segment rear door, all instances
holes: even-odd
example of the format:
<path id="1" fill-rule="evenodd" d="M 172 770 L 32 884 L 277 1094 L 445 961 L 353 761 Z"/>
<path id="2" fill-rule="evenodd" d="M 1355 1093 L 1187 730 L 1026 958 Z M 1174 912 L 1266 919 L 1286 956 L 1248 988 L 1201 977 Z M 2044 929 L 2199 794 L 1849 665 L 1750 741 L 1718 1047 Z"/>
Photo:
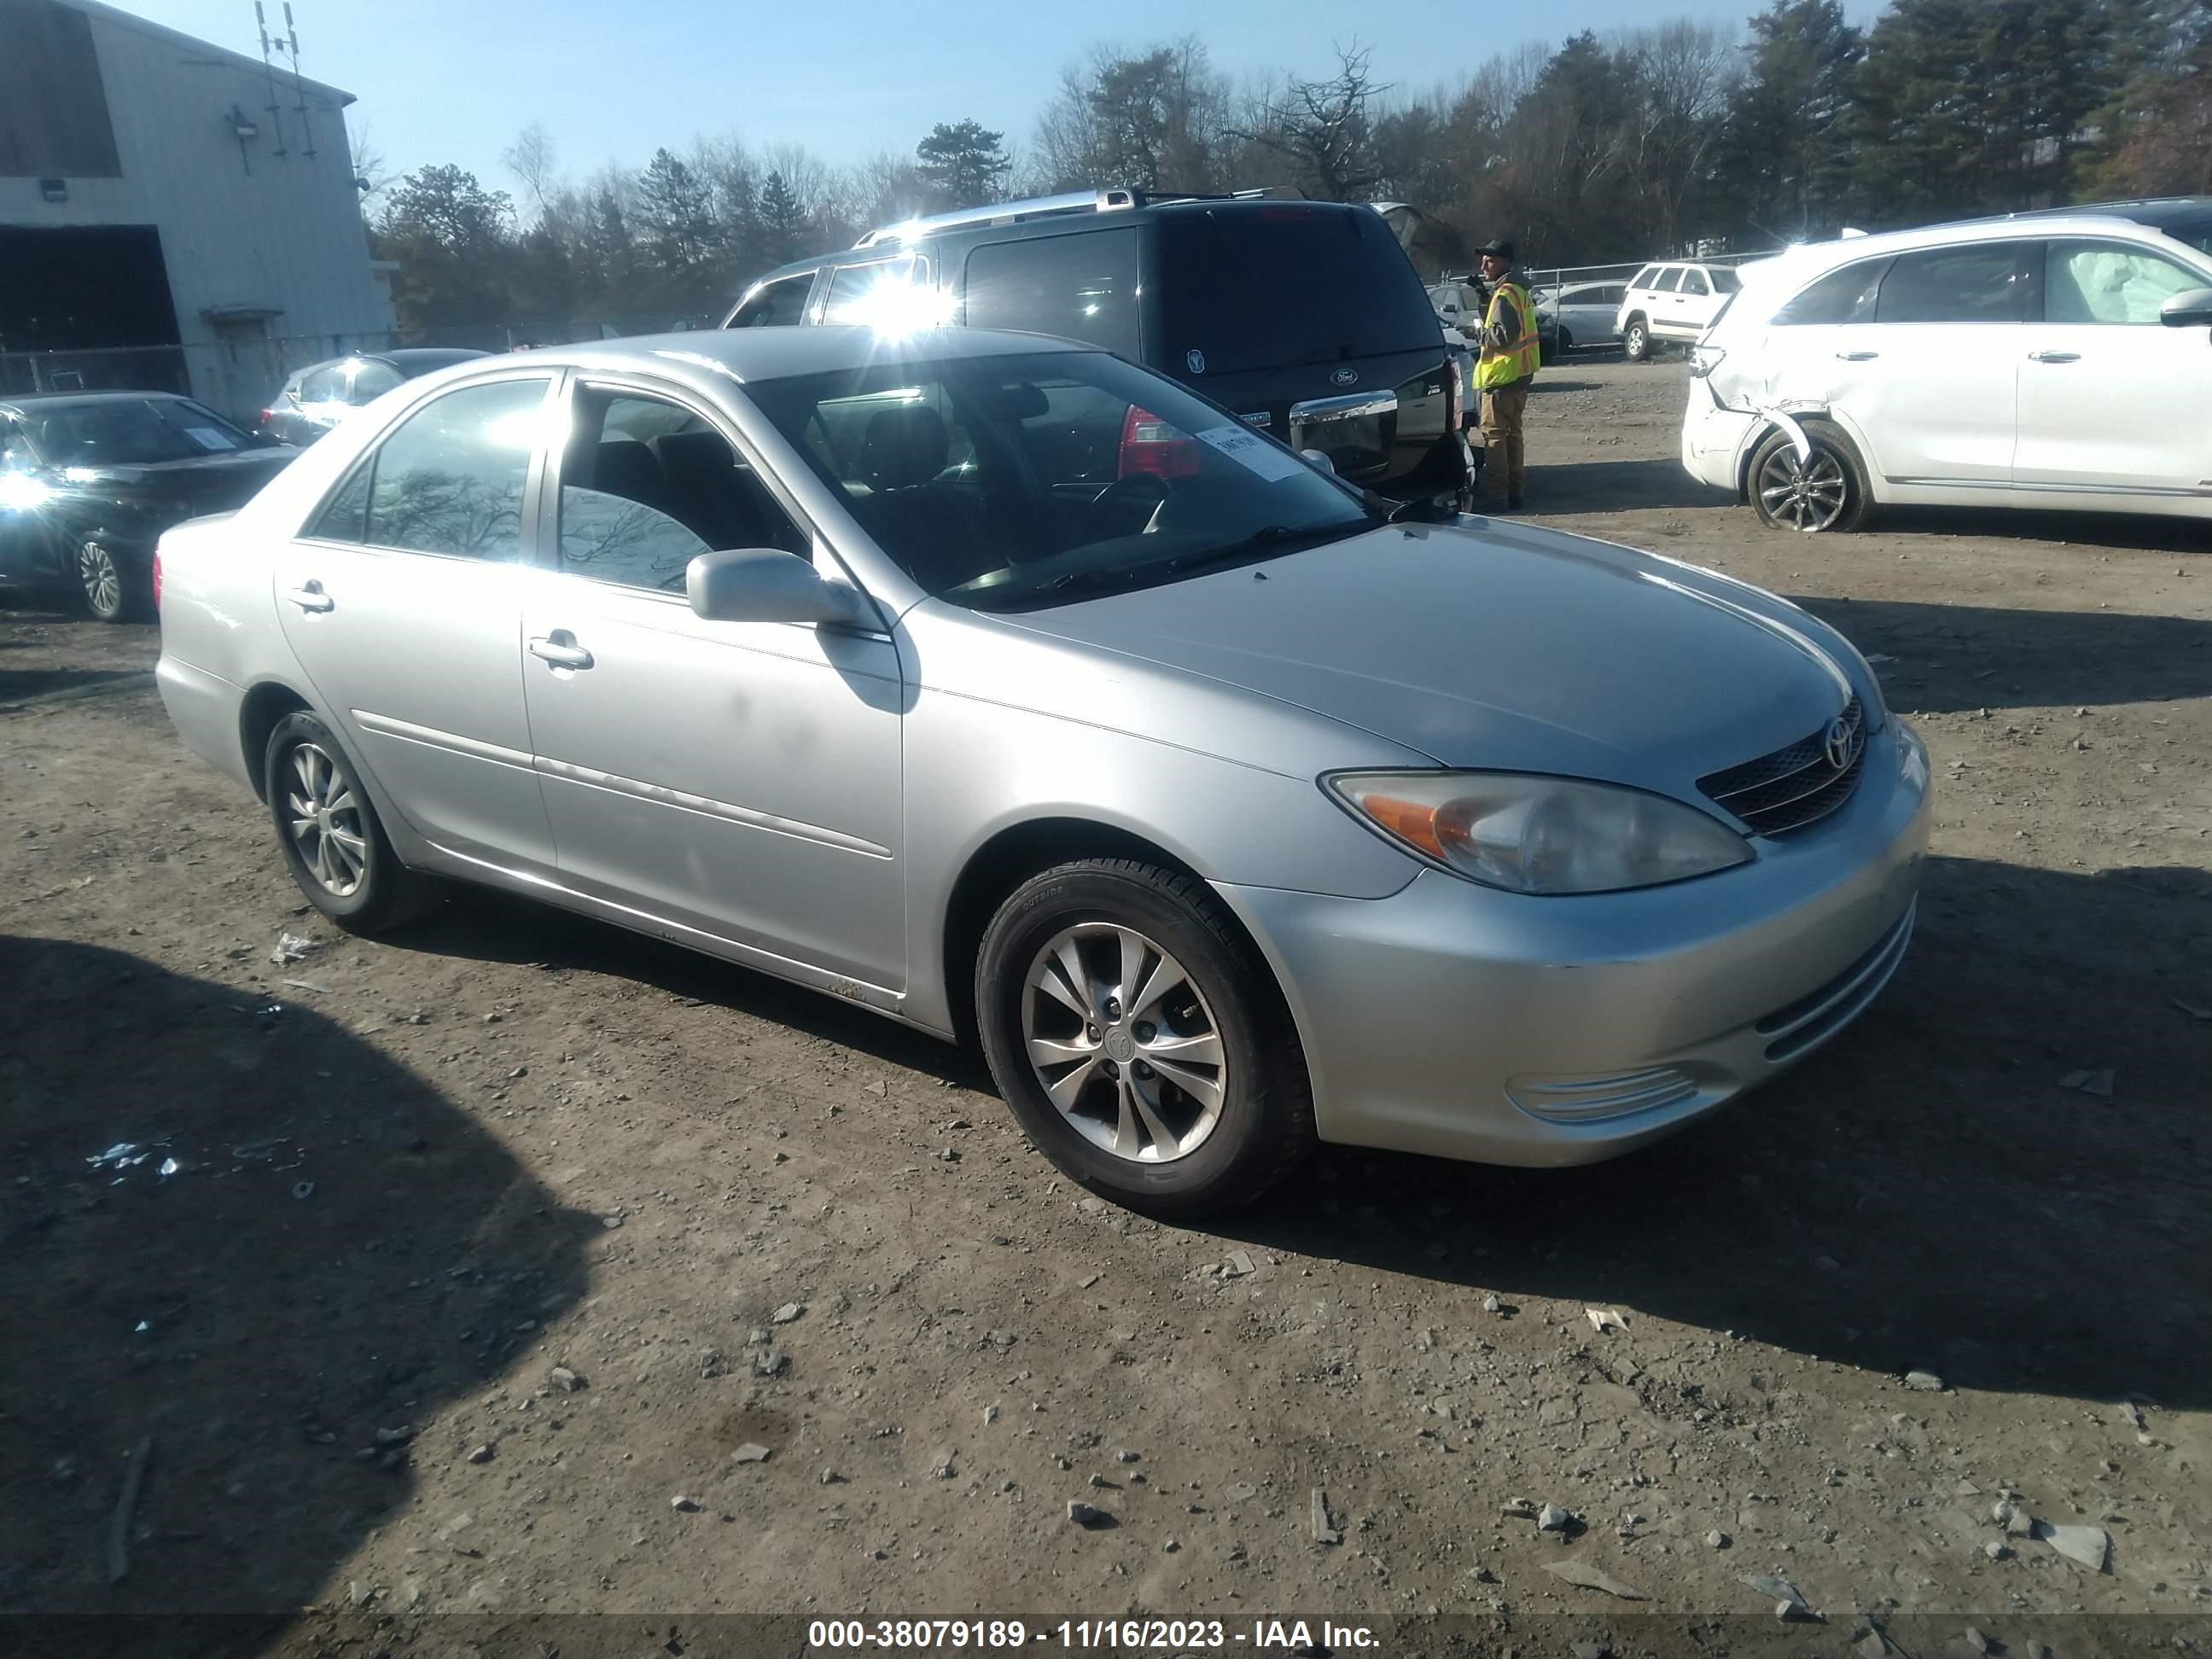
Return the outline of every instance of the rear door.
<path id="1" fill-rule="evenodd" d="M 1870 447 L 1869 465 L 1896 489 L 2010 489 L 2018 394 L 2033 242 L 1973 241 L 1899 254 L 1881 278 L 1872 325 L 1852 333 L 1853 361 L 1835 364 L 1833 396 Z"/>
<path id="2" fill-rule="evenodd" d="M 2212 349 L 2202 330 L 2167 330 L 2160 321 L 2160 307 L 2175 293 L 2212 285 L 2212 275 L 2191 269 L 2161 252 L 2124 242 L 2080 238 L 2043 244 L 2040 319 L 2025 328 L 2014 481 L 2019 489 L 2109 495 L 2117 507 L 2145 498 L 2212 500 Z"/>
<path id="3" fill-rule="evenodd" d="M 532 757 L 524 702 L 520 638 L 526 517 L 552 378 L 540 372 L 472 384 L 441 393 L 404 418 L 349 475 L 276 560 L 274 599 L 286 638 L 325 710 L 395 811 L 427 839 L 451 851 L 505 868 L 550 872 L 554 851 Z"/>
<path id="4" fill-rule="evenodd" d="M 1146 295 L 1150 362 L 1297 447 L 1320 449 L 1346 479 L 1381 488 L 1419 477 L 1440 489 L 1454 488 L 1448 410 L 1451 374 L 1433 307 L 1387 222 L 1370 210 L 1322 204 L 1268 203 L 1168 210 L 1158 214 L 1158 306 Z"/>

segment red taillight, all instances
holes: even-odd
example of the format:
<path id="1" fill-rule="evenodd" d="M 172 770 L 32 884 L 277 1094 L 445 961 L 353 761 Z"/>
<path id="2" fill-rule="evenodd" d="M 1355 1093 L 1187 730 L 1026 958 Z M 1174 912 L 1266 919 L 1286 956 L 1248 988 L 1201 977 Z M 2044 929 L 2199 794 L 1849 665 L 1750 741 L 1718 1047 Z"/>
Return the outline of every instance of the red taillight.
<path id="1" fill-rule="evenodd" d="M 161 555 L 157 547 L 153 556 L 151 568 L 151 583 L 153 601 L 157 612 L 161 605 L 162 588 L 162 572 Z"/>
<path id="2" fill-rule="evenodd" d="M 264 428 L 270 424 L 272 414 L 272 410 L 265 408 L 258 414 L 258 425 Z"/>
<path id="3" fill-rule="evenodd" d="M 1195 476 L 1200 469 L 1197 442 L 1149 411 L 1132 404 L 1126 416 L 1121 441 L 1117 476 L 1146 475 L 1164 478 Z"/>
<path id="4" fill-rule="evenodd" d="M 1447 356 L 1444 365 L 1444 374 L 1447 384 L 1448 431 L 1456 432 L 1462 428 L 1464 411 L 1464 393 L 1462 368 L 1459 359 L 1455 356 Z"/>

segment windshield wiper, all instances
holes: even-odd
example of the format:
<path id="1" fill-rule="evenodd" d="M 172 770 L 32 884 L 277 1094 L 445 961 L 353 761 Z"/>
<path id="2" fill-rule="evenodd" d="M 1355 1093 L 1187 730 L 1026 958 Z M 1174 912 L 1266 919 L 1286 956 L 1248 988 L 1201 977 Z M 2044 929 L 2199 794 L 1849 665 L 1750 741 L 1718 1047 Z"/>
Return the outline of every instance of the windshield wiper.
<path id="1" fill-rule="evenodd" d="M 1236 542 L 1168 561 L 1154 568 L 1167 572 L 1182 572 L 1246 560 L 1285 548 L 1287 543 L 1319 544 L 1355 534 L 1372 526 L 1358 523 L 1293 527 L 1279 524 L 1268 524 Z"/>

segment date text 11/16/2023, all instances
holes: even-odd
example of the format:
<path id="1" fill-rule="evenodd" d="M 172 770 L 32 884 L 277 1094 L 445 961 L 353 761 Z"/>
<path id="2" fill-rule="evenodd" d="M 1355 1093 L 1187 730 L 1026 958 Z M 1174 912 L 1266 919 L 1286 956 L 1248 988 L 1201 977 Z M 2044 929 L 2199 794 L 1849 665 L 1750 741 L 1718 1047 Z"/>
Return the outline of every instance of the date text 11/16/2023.
<path id="1" fill-rule="evenodd" d="M 857 1649 L 911 1650 L 976 1649 L 1009 1650 L 1042 1644 L 1074 1650 L 1100 1650 L 1180 1651 L 1236 1649 L 1297 1655 L 1370 1649 L 1380 1644 L 1376 1634 L 1364 1626 L 1299 1619 L 1249 1618 L 1240 1620 L 1122 1618 L 1048 1620 L 927 1619 L 813 1620 L 808 1626 L 807 1649 L 811 1652 Z"/>

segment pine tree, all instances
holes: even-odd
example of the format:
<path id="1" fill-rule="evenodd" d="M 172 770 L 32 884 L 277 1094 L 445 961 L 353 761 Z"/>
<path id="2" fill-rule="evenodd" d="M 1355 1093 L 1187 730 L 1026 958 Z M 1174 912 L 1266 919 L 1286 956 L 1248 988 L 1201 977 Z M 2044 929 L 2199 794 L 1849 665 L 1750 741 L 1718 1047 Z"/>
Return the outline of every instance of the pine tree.
<path id="1" fill-rule="evenodd" d="M 1864 49 L 1861 32 L 1847 22 L 1841 0 L 1776 0 L 1767 11 L 1752 18 L 1748 73 L 1732 105 L 1716 165 L 1729 228 L 1753 244 L 1802 240 L 1839 229 L 1851 158 L 1845 125 L 1851 70 Z"/>
<path id="2" fill-rule="evenodd" d="M 802 251 L 806 215 L 780 169 L 770 170 L 760 188 L 757 213 L 762 244 L 762 258 L 771 267 L 797 258 Z"/>
<path id="3" fill-rule="evenodd" d="M 656 151 L 638 180 L 636 223 L 647 255 L 662 273 L 679 278 L 689 276 L 706 263 L 714 237 L 714 224 L 708 188 L 690 167 L 663 147 Z"/>
<path id="4" fill-rule="evenodd" d="M 1002 133 L 984 129 L 971 118 L 952 125 L 939 123 L 916 147 L 918 170 L 944 209 L 977 206 L 1000 196 L 1010 166 L 1001 147 Z"/>

